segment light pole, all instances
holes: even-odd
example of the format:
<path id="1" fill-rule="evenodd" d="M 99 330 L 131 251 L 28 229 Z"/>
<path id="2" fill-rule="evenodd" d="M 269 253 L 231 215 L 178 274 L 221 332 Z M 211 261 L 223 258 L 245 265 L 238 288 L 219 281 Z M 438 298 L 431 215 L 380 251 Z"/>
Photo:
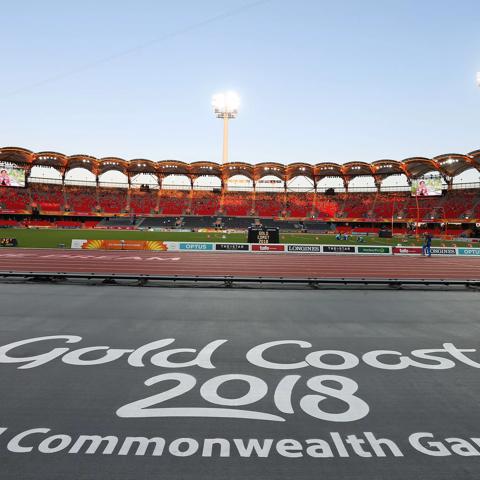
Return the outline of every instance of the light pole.
<path id="1" fill-rule="evenodd" d="M 228 121 L 237 117 L 238 112 L 238 108 L 240 104 L 240 98 L 236 92 L 229 91 L 217 94 L 213 96 L 212 105 L 214 108 L 214 112 L 217 117 L 223 119 L 224 128 L 223 137 L 223 150 L 222 163 L 228 162 Z"/>

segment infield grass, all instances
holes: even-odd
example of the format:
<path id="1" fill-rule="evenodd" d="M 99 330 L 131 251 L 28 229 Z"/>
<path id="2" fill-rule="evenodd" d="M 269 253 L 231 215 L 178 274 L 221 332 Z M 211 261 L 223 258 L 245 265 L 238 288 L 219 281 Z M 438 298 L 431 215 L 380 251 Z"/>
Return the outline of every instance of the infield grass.
<path id="1" fill-rule="evenodd" d="M 209 233 L 197 232 L 156 232 L 125 230 L 64 229 L 29 229 L 5 228 L 0 231 L 0 237 L 17 239 L 19 247 L 30 248 L 56 248 L 63 245 L 69 249 L 72 239 L 129 240 L 171 241 L 194 242 L 217 242 L 244 243 L 247 239 L 246 233 L 231 233 L 213 232 Z M 280 243 L 305 244 L 328 244 L 351 245 L 359 244 L 357 235 L 352 236 L 347 240 L 337 240 L 333 234 L 321 234 L 309 233 L 305 234 L 289 233 L 280 234 Z M 405 246 L 421 245 L 421 238 L 396 237 L 392 239 L 380 238 L 372 235 L 364 237 L 364 245 L 382 245 L 389 246 L 401 244 Z M 459 241 L 435 240 L 431 243 L 436 246 L 449 246 L 453 245 L 462 246 L 467 245 L 470 241 L 457 242 Z"/>

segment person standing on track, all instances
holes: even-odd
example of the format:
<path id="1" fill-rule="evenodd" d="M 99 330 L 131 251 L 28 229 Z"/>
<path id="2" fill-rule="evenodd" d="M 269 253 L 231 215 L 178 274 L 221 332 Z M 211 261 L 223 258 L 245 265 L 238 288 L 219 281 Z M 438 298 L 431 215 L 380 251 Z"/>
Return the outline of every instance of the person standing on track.
<path id="1" fill-rule="evenodd" d="M 422 255 L 428 254 L 428 257 L 431 257 L 431 249 L 432 235 L 428 232 L 424 234 L 424 239 L 422 247 Z"/>

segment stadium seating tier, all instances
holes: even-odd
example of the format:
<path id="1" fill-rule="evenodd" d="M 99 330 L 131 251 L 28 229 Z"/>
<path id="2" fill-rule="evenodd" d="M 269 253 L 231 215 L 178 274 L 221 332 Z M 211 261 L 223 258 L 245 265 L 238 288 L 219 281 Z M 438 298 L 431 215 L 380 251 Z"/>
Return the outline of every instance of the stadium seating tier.
<path id="1" fill-rule="evenodd" d="M 338 193 L 334 195 L 310 192 L 278 192 L 274 193 L 225 191 L 221 193 L 212 191 L 155 189 L 143 191 L 139 189 L 93 187 L 32 183 L 26 188 L 0 187 L 0 212 L 5 215 L 38 213 L 52 215 L 74 215 L 81 216 L 98 215 L 102 216 L 127 215 L 148 216 L 152 215 L 175 216 L 193 215 L 200 216 L 254 217 L 271 218 L 314 219 L 318 221 L 367 221 L 380 222 L 392 219 L 405 221 L 409 220 L 434 221 L 474 221 L 480 217 L 480 191 L 476 189 L 455 189 L 437 197 L 413 197 L 407 192 Z"/>

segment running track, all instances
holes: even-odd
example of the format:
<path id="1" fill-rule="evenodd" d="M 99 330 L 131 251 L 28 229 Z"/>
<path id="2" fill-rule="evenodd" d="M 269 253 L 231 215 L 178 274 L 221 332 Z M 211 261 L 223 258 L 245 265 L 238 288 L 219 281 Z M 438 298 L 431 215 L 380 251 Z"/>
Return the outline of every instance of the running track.
<path id="1" fill-rule="evenodd" d="M 197 276 L 277 277 L 290 278 L 328 278 L 423 279 L 480 280 L 480 259 L 468 257 L 421 257 L 302 254 L 226 253 L 127 251 L 78 251 L 47 249 L 8 249 L 0 252 L 0 272 L 35 272 L 162 275 Z"/>

